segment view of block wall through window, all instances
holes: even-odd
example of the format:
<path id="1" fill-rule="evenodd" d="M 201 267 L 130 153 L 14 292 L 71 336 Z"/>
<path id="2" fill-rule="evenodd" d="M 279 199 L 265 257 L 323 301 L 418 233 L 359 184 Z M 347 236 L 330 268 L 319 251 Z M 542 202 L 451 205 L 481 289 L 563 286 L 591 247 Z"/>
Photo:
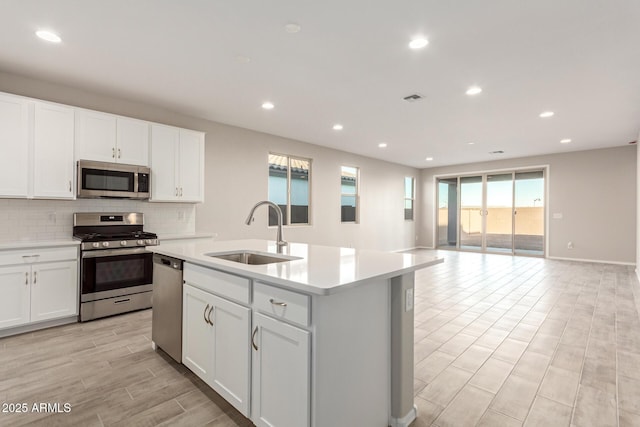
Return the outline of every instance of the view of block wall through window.
<path id="1" fill-rule="evenodd" d="M 414 213 L 415 191 L 415 179 L 412 177 L 405 177 L 405 188 L 404 211 L 404 220 L 414 220 Z"/>
<path id="2" fill-rule="evenodd" d="M 341 166 L 341 222 L 347 222 L 358 223 L 358 191 L 359 169 L 356 167 Z"/>
<path id="3" fill-rule="evenodd" d="M 277 154 L 269 154 L 269 169 L 268 198 L 282 209 L 284 225 L 299 224 L 310 224 L 310 187 L 311 159 L 295 158 L 290 156 Z M 269 207 L 269 226 L 277 226 L 277 215 L 275 210 Z"/>

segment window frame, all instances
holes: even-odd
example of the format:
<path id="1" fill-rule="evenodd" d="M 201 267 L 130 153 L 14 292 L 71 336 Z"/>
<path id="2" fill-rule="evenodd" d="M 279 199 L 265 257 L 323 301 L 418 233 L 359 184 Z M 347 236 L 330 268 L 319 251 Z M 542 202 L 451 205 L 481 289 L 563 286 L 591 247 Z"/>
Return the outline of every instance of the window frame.
<path id="1" fill-rule="evenodd" d="M 269 151 L 267 158 L 268 179 L 271 175 L 269 173 L 269 164 L 270 166 L 269 156 L 279 156 L 287 159 L 286 190 L 286 207 L 285 212 L 283 212 L 285 219 L 283 226 L 290 227 L 303 227 L 312 225 L 312 193 L 311 189 L 312 175 L 312 169 L 313 159 L 305 157 Z M 307 162 L 309 166 L 308 171 L 308 196 L 307 223 L 291 223 L 291 166 L 292 160 L 297 160 Z M 267 214 L 267 227 L 272 228 L 278 226 L 269 224 L 269 212 L 271 208 L 269 208 Z M 269 193 L 269 183 L 268 181 L 267 193 Z M 269 194 L 267 194 L 267 200 L 269 200 Z"/>
<path id="2" fill-rule="evenodd" d="M 405 221 L 415 221 L 415 204 L 416 182 L 415 177 L 411 176 L 405 176 L 404 183 L 404 190 L 403 195 L 404 193 L 403 210 L 403 216 Z M 411 218 L 406 218 L 406 205 L 407 201 L 411 201 Z M 406 197 L 407 191 L 406 184 L 409 177 L 411 180 L 411 197 L 409 198 Z"/>
<path id="3" fill-rule="evenodd" d="M 348 165 L 341 165 L 340 168 L 340 205 L 341 209 L 340 216 L 340 224 L 360 224 L 360 167 Z M 355 169 L 355 194 L 346 194 L 342 192 L 342 185 L 343 169 L 348 168 Z M 353 221 L 344 221 L 342 217 L 342 197 L 345 196 L 351 197 L 355 196 L 355 212 Z"/>

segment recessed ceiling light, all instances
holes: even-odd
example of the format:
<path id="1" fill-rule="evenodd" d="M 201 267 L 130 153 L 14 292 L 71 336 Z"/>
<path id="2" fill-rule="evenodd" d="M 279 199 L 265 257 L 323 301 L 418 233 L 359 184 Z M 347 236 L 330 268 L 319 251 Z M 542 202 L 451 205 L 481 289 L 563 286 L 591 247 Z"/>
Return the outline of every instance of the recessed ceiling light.
<path id="1" fill-rule="evenodd" d="M 343 129 L 343 125 L 339 124 L 334 124 L 333 126 L 333 130 L 338 130 L 338 131 Z"/>
<path id="2" fill-rule="evenodd" d="M 428 161 L 432 161 L 433 159 L 433 157 L 428 157 L 424 160 Z"/>
<path id="3" fill-rule="evenodd" d="M 427 39 L 423 37 L 419 37 L 412 39 L 408 46 L 412 49 L 419 49 L 423 48 L 429 44 L 427 43 L 429 43 Z"/>
<path id="4" fill-rule="evenodd" d="M 573 140 L 566 138 L 568 139 L 564 139 L 560 140 L 560 143 L 565 144 L 571 143 L 572 141 Z"/>
<path id="5" fill-rule="evenodd" d="M 288 33 L 297 33 L 301 30 L 301 26 L 297 24 L 293 23 L 289 23 L 284 26 L 285 31 Z"/>
<path id="6" fill-rule="evenodd" d="M 52 32 L 44 30 L 40 30 L 35 33 L 39 38 L 54 43 L 59 43 L 61 42 L 61 38 L 56 34 Z"/>
<path id="7" fill-rule="evenodd" d="M 235 56 L 235 58 L 236 62 L 241 63 L 249 63 L 251 60 L 251 58 L 241 55 L 237 55 L 239 56 Z"/>
<path id="8" fill-rule="evenodd" d="M 385 148 L 387 147 L 387 143 L 379 143 L 378 146 L 380 148 Z"/>
<path id="9" fill-rule="evenodd" d="M 474 142 L 469 142 L 466 144 L 470 145 L 474 145 L 476 143 Z"/>
<path id="10" fill-rule="evenodd" d="M 544 118 L 548 118 L 554 116 L 554 112 L 550 111 L 545 111 L 539 115 L 539 117 Z"/>
<path id="11" fill-rule="evenodd" d="M 482 92 L 482 88 L 481 88 L 477 86 L 473 86 L 469 88 L 468 89 L 466 92 L 467 95 L 476 95 Z"/>
<path id="12" fill-rule="evenodd" d="M 273 103 L 269 102 L 265 102 L 262 104 L 262 108 L 268 110 L 270 110 L 274 108 L 275 107 Z"/>

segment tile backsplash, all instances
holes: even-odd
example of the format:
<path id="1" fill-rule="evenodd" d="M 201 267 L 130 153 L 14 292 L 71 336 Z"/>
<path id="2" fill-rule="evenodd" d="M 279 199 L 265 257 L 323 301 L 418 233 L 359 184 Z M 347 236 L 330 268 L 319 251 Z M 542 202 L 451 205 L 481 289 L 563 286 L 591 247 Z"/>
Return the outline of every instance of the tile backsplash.
<path id="1" fill-rule="evenodd" d="M 163 234 L 190 234 L 195 232 L 195 204 L 179 203 L 153 203 L 141 201 L 110 199 L 51 200 L 0 199 L 0 241 L 52 240 L 67 239 L 72 237 L 73 213 L 78 212 L 143 212 L 145 221 L 144 230 L 157 233 L 161 238 Z"/>

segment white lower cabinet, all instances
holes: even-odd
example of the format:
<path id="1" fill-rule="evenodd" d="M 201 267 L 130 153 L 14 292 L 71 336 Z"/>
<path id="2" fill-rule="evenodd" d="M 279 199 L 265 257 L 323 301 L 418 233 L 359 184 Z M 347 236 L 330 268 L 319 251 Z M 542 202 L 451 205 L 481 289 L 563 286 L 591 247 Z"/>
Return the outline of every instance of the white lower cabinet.
<path id="1" fill-rule="evenodd" d="M 22 325 L 29 322 L 30 312 L 30 266 L 9 266 L 5 267 L 0 267 L 0 329 L 9 327 Z"/>
<path id="2" fill-rule="evenodd" d="M 301 427 L 310 425 L 310 332 L 259 313 L 253 312 L 252 348 L 252 406 L 251 419 L 257 426 L 274 427 Z"/>
<path id="3" fill-rule="evenodd" d="M 27 325 L 32 323 L 74 316 L 78 314 L 78 285 L 77 260 L 68 260 L 78 255 L 76 247 L 57 250 L 51 248 L 43 250 L 40 254 L 30 251 L 0 252 L 0 329 Z M 61 261 L 56 261 L 56 259 L 68 259 Z M 44 262 L 37 262 L 40 258 Z"/>
<path id="4" fill-rule="evenodd" d="M 77 261 L 69 261 L 53 263 L 35 264 L 32 268 L 31 299 L 31 322 L 41 321 L 70 316 L 77 314 L 77 294 L 78 290 L 77 277 Z"/>
<path id="5" fill-rule="evenodd" d="M 245 416 L 249 415 L 250 350 L 248 337 L 250 332 L 250 309 L 185 283 L 183 290 L 183 351 L 182 362 Z"/>

